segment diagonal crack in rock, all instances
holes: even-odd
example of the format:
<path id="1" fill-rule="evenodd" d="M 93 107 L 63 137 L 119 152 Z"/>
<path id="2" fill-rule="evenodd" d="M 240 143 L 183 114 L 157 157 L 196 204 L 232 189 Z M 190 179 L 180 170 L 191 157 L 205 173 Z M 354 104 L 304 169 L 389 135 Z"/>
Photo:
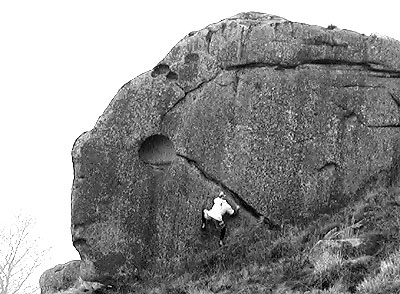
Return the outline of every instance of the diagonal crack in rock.
<path id="1" fill-rule="evenodd" d="M 174 83 L 184 92 L 184 96 L 176 101 L 173 105 L 166 110 L 161 116 L 161 121 L 178 105 L 185 100 L 188 95 L 189 94 L 199 89 L 205 85 L 207 83 L 213 80 L 217 77 L 220 72 L 219 70 L 218 72 L 209 79 L 203 81 L 193 88 L 187 91 L 184 91 L 182 87 L 177 83 Z"/>
<path id="2" fill-rule="evenodd" d="M 398 107 L 400 108 L 400 102 L 398 98 L 396 98 L 396 96 L 392 93 L 390 91 L 388 92 L 390 96 Z"/>
<path id="3" fill-rule="evenodd" d="M 260 213 L 253 207 L 249 204 L 233 190 L 221 181 L 217 179 L 213 176 L 205 171 L 197 161 L 190 158 L 184 155 L 180 154 L 177 153 L 177 156 L 182 158 L 186 160 L 187 161 L 189 165 L 193 166 L 202 176 L 204 178 L 208 181 L 209 181 L 218 186 L 223 190 L 229 192 L 234 199 L 241 207 L 247 211 L 253 216 L 256 218 L 259 218 L 263 215 Z"/>
<path id="4" fill-rule="evenodd" d="M 196 169 L 206 181 L 209 181 L 216 185 L 226 192 L 228 192 L 230 195 L 239 206 L 253 217 L 257 219 L 261 223 L 268 225 L 269 229 L 280 230 L 281 226 L 277 224 L 273 221 L 264 215 L 259 212 L 252 206 L 247 202 L 236 192 L 230 188 L 225 184 L 221 181 L 204 170 L 201 166 L 197 161 L 186 156 L 181 154 L 177 153 L 177 156 L 184 159 L 187 163 Z"/>

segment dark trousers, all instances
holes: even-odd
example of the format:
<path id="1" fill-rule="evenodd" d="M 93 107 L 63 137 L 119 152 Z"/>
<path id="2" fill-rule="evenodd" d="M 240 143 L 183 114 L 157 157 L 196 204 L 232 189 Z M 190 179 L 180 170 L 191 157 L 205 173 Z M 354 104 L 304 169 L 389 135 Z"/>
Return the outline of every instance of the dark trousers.
<path id="1" fill-rule="evenodd" d="M 220 228 L 220 233 L 219 244 L 222 245 L 223 245 L 223 240 L 225 236 L 226 230 L 226 226 L 225 222 L 222 222 L 222 226 L 217 220 L 212 219 L 216 226 L 216 227 Z M 204 213 L 202 210 L 202 224 L 201 228 L 203 231 L 206 227 L 206 223 L 207 221 L 204 215 Z"/>

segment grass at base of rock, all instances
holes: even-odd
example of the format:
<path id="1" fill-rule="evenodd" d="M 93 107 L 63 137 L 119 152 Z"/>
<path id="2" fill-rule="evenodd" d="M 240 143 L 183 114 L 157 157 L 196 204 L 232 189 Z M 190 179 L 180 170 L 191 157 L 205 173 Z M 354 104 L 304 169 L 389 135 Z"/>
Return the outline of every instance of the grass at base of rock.
<path id="1" fill-rule="evenodd" d="M 381 189 L 368 194 L 361 200 L 333 215 L 323 215 L 306 227 L 286 226 L 281 234 L 271 232 L 261 226 L 242 233 L 235 241 L 214 251 L 195 255 L 188 255 L 175 267 L 176 271 L 153 281 L 150 285 L 145 283 L 139 286 L 141 293 L 190 293 L 194 294 L 207 293 L 336 293 L 361 293 L 365 294 L 382 293 L 400 293 L 400 192 L 396 189 Z M 337 240 L 341 246 L 331 251 L 327 250 L 319 254 L 313 253 L 318 243 Z M 352 248 L 346 240 L 363 240 L 362 246 Z"/>
<path id="2" fill-rule="evenodd" d="M 361 293 L 400 293 L 400 248 L 399 250 L 395 252 L 381 262 L 379 270 L 377 274 L 367 277 L 363 282 L 358 285 L 357 290 Z"/>

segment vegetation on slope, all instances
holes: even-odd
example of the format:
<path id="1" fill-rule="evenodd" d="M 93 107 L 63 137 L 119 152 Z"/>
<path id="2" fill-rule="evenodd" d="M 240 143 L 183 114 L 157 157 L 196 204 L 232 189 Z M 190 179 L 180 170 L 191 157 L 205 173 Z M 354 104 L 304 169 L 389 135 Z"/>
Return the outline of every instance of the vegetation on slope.
<path id="1" fill-rule="evenodd" d="M 333 215 L 323 215 L 305 227 L 287 225 L 282 233 L 272 233 L 263 226 L 255 227 L 251 230 L 245 232 L 234 242 L 214 251 L 196 255 L 187 254 L 186 259 L 176 266 L 175 272 L 155 279 L 151 282 L 142 283 L 137 290 L 141 293 L 201 294 L 212 293 L 359 293 L 367 294 L 378 293 L 400 293 L 400 191 L 395 189 L 381 189 L 367 195 L 361 200 Z"/>

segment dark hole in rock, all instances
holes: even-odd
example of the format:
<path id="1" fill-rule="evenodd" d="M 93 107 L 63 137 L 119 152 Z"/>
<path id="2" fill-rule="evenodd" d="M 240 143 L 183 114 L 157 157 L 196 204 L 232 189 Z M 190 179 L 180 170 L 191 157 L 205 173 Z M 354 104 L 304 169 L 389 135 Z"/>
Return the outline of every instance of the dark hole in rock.
<path id="1" fill-rule="evenodd" d="M 152 73 L 151 71 L 151 76 L 154 77 L 159 76 L 157 75 L 165 74 L 169 73 L 170 69 L 168 65 L 166 64 L 158 64 L 158 65 L 154 67 Z"/>
<path id="2" fill-rule="evenodd" d="M 166 76 L 167 79 L 174 80 L 178 80 L 178 74 L 174 72 L 170 71 Z"/>
<path id="3" fill-rule="evenodd" d="M 153 166 L 165 166 L 170 164 L 174 161 L 176 157 L 176 153 L 175 148 L 171 140 L 167 137 L 163 135 L 157 134 L 149 137 L 144 140 L 139 149 L 139 158 L 144 162 Z"/>

